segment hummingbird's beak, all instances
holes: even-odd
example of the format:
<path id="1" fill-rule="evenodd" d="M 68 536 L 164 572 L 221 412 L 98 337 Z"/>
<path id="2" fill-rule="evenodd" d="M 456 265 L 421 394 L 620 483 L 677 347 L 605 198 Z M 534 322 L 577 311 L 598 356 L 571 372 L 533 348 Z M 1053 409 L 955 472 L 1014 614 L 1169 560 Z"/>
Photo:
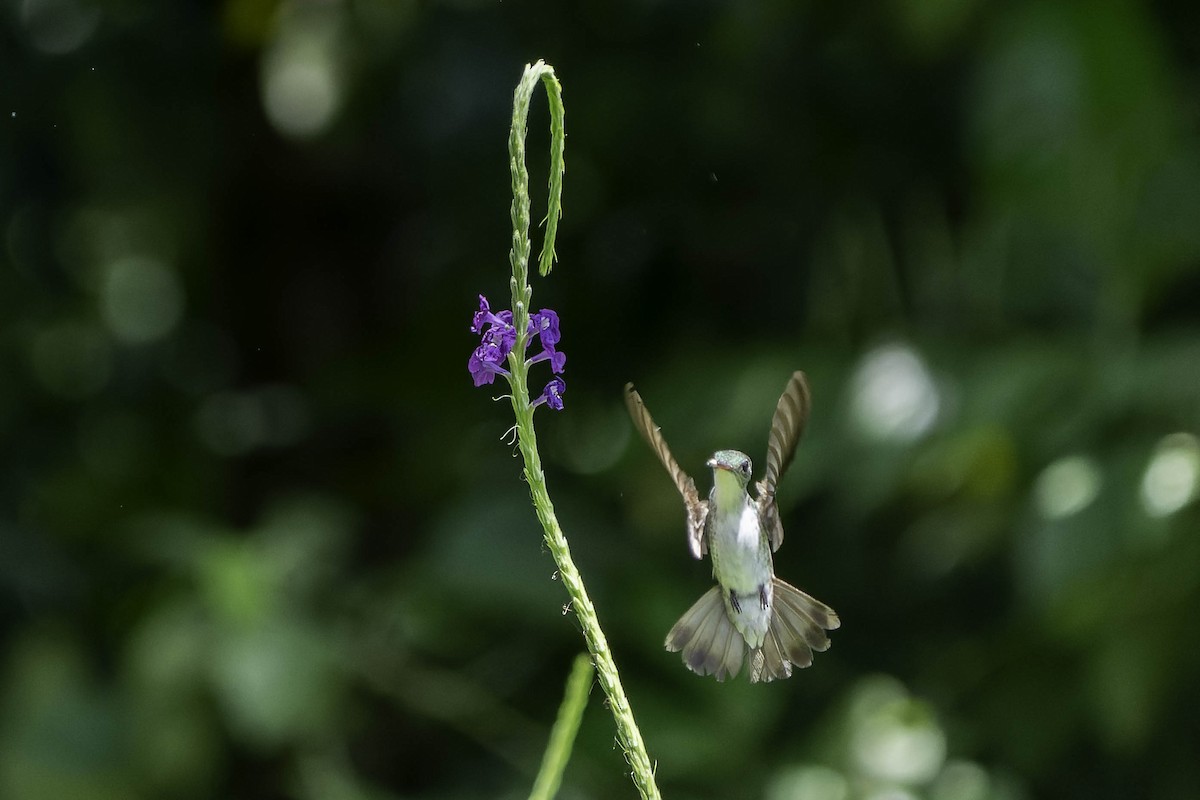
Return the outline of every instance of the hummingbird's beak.
<path id="1" fill-rule="evenodd" d="M 706 463 L 707 467 L 715 469 L 718 468 L 724 469 L 728 469 L 727 466 L 719 462 L 714 458 L 710 458 Z"/>

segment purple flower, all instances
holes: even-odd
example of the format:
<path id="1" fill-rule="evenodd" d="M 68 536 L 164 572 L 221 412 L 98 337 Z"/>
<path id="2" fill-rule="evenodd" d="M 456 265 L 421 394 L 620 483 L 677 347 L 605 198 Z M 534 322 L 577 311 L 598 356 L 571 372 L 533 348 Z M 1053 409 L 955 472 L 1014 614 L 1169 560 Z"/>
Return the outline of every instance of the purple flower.
<path id="1" fill-rule="evenodd" d="M 493 342 L 485 342 L 475 349 L 468 362 L 468 368 L 476 387 L 493 383 L 497 374 L 508 376 L 510 372 L 500 365 L 506 356 L 499 345 Z"/>
<path id="2" fill-rule="evenodd" d="M 566 358 L 566 354 L 555 350 L 552 346 L 546 348 L 542 351 L 527 361 L 528 366 L 548 360 L 550 360 L 553 374 L 561 374 L 564 370 Z"/>
<path id="3" fill-rule="evenodd" d="M 508 310 L 503 310 L 497 314 L 491 313 L 489 304 L 485 296 L 479 294 L 480 309 L 475 313 L 470 331 L 474 333 L 483 333 L 485 325 L 504 326 L 512 327 L 512 312 Z"/>
<path id="4" fill-rule="evenodd" d="M 539 336 L 544 347 L 551 349 L 560 341 L 559 319 L 557 313 L 550 309 L 543 309 L 539 312 L 531 315 L 531 324 L 533 332 Z"/>
<path id="5" fill-rule="evenodd" d="M 506 358 L 515 345 L 516 339 L 516 329 L 511 325 L 506 325 L 502 327 L 494 325 L 482 334 L 481 344 L 494 344 L 500 349 L 500 358 Z"/>
<path id="6" fill-rule="evenodd" d="M 485 296 L 479 294 L 479 310 L 473 315 L 471 331 L 480 335 L 480 343 L 468 360 L 468 368 L 475 386 L 491 385 L 498 374 L 508 379 L 510 372 L 502 365 L 516 347 L 517 331 L 513 323 L 513 312 L 508 310 L 493 313 Z M 567 356 L 555 348 L 561 338 L 558 314 L 550 309 L 542 309 L 529 317 L 525 343 L 525 349 L 536 339 L 541 343 L 541 351 L 525 362 L 527 367 L 549 360 L 553 375 L 562 374 Z M 563 408 L 562 393 L 566 387 L 560 378 L 554 377 L 532 406 L 547 405 L 556 411 Z"/>
<path id="7" fill-rule="evenodd" d="M 540 396 L 533 401 L 532 405 L 536 407 L 543 404 L 554 410 L 562 410 L 563 406 L 562 393 L 566 390 L 565 382 L 560 378 L 554 377 L 546 386 Z"/>

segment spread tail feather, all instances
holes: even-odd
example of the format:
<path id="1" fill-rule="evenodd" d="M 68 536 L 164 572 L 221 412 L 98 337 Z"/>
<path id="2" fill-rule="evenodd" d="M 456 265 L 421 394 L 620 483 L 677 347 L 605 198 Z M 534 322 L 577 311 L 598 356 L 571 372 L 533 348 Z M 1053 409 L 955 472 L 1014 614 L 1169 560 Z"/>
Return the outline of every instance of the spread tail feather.
<path id="1" fill-rule="evenodd" d="M 719 681 L 734 677 L 741 671 L 746 647 L 744 639 L 734 626 L 727 613 L 719 587 L 715 585 L 699 599 L 676 623 L 666 637 L 665 648 L 672 652 L 682 651 L 682 659 L 689 669 L 700 675 L 712 675 Z"/>
<path id="2" fill-rule="evenodd" d="M 825 632 L 840 627 L 839 617 L 831 608 L 778 578 L 772 578 L 773 606 L 769 625 L 761 648 L 750 650 L 750 681 L 765 682 L 790 677 L 794 668 L 804 668 L 812 663 L 813 653 L 827 650 L 831 643 Z M 686 667 L 700 675 L 712 675 L 719 681 L 735 677 L 741 670 L 747 648 L 745 641 L 730 619 L 719 586 L 713 586 L 675 624 L 666 637 L 665 648 L 672 652 L 681 652 Z"/>
<path id="3" fill-rule="evenodd" d="M 752 652 L 750 674 L 751 682 L 765 682 L 790 677 L 793 667 L 804 668 L 812 663 L 813 651 L 824 651 L 831 645 L 825 631 L 839 628 L 840 620 L 832 609 L 796 588 L 777 578 L 772 578 L 773 600 L 773 611 L 762 648 Z"/>

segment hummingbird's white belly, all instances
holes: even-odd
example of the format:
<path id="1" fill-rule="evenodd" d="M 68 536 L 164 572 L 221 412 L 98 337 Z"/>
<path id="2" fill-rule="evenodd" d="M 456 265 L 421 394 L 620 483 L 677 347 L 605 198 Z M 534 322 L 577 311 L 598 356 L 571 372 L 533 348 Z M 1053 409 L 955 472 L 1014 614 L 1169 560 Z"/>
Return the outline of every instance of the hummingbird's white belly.
<path id="1" fill-rule="evenodd" d="M 757 509 L 747 502 L 739 512 L 718 517 L 713 546 L 718 552 L 715 561 L 720 582 L 740 594 L 753 592 L 757 593 L 759 586 L 768 581 L 771 567 L 767 553 L 762 546 L 762 537 Z"/>
<path id="2" fill-rule="evenodd" d="M 726 607 L 736 627 L 752 648 L 760 647 L 770 621 L 772 597 L 771 577 L 772 573 L 771 555 L 760 526 L 758 511 L 753 503 L 744 503 L 740 510 L 724 514 L 718 513 L 710 544 L 710 551 L 715 575 L 725 592 L 736 594 L 736 605 L 726 596 Z"/>

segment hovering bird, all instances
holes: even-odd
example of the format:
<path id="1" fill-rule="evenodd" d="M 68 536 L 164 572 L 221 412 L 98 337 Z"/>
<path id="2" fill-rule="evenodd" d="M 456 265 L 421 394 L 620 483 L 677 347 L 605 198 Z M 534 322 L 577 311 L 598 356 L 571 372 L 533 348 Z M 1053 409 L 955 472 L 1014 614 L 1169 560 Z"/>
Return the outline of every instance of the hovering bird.
<path id="1" fill-rule="evenodd" d="M 830 607 L 774 576 L 772 553 L 782 544 L 783 532 L 775 495 L 780 478 L 792 460 L 811 408 L 810 394 L 804 372 L 795 371 L 779 399 L 769 435 L 765 474 L 756 484 L 754 498 L 748 491 L 752 478 L 751 458 L 736 450 L 718 450 L 706 463 L 713 471 L 713 485 L 706 501 L 701 498 L 691 477 L 680 468 L 632 382 L 625 386 L 626 404 L 635 425 L 669 472 L 684 500 L 687 514 L 687 541 L 692 555 L 698 559 L 709 554 L 716 583 L 674 625 L 664 641 L 667 651 L 681 652 L 686 667 L 700 675 L 713 675 L 719 682 L 740 672 L 748 651 L 750 681 L 763 682 L 790 677 L 793 667 L 803 668 L 811 665 L 814 651 L 825 651 L 830 645 L 826 632 L 840 627 L 838 616 Z"/>

